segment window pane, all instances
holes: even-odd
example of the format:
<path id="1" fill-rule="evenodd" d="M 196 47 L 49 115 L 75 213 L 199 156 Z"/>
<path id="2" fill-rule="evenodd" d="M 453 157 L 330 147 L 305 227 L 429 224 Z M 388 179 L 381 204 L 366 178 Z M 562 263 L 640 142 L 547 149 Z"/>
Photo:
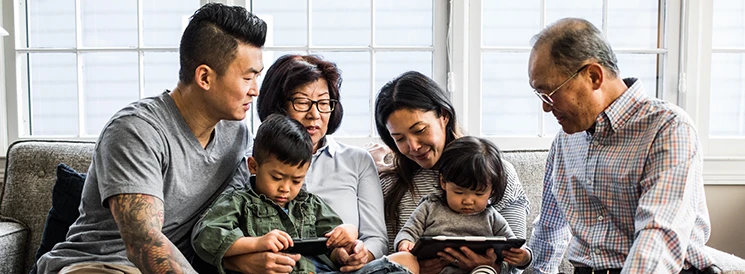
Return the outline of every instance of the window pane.
<path id="1" fill-rule="evenodd" d="M 139 99 L 138 80 L 138 59 L 136 53 L 126 52 L 107 52 L 105 53 L 84 53 L 82 57 L 83 61 L 82 65 L 84 78 L 83 88 L 84 98 L 85 128 L 85 134 L 98 135 L 105 124 L 115 112 L 132 102 Z"/>
<path id="2" fill-rule="evenodd" d="M 147 46 L 165 46 L 178 47 L 180 42 L 181 35 L 188 22 L 189 17 L 200 7 L 200 0 L 149 0 L 147 1 L 142 1 L 143 9 L 143 43 Z M 136 1 L 127 1 L 131 3 Z"/>
<path id="3" fill-rule="evenodd" d="M 110 0 L 108 1 L 80 1 L 81 7 L 82 33 L 83 45 L 89 47 L 137 46 L 137 1 L 125 0 Z"/>
<path id="4" fill-rule="evenodd" d="M 158 95 L 164 92 L 166 89 L 171 90 L 176 87 L 179 79 L 179 57 L 177 52 L 145 52 L 143 56 L 144 76 L 144 93 L 145 97 L 149 97 Z"/>
<path id="5" fill-rule="evenodd" d="M 27 47 L 75 47 L 75 0 L 55 0 L 53 1 L 26 1 L 28 16 L 27 23 L 28 32 Z"/>
<path id="6" fill-rule="evenodd" d="M 482 1 L 482 13 L 483 45 L 490 46 L 500 46 L 507 47 L 528 46 L 533 35 L 539 32 L 542 28 L 540 21 L 541 4 L 541 0 L 525 0 L 521 1 Z"/>
<path id="7" fill-rule="evenodd" d="M 640 79 L 647 94 L 652 98 L 656 97 L 658 84 L 657 81 L 657 54 L 617 54 L 618 64 L 621 78 L 627 78 L 631 77 Z M 659 77 L 660 81 L 663 79 Z"/>
<path id="8" fill-rule="evenodd" d="M 387 82 L 407 71 L 417 71 L 432 78 L 433 64 L 432 52 L 378 52 L 375 56 L 376 65 L 374 93 L 376 94 Z M 372 102 L 374 105 L 374 100 Z"/>
<path id="9" fill-rule="evenodd" d="M 376 17 L 375 41 L 377 45 L 395 45 L 418 46 L 432 46 L 433 14 L 433 1 L 408 1 L 386 0 L 375 0 Z"/>
<path id="10" fill-rule="evenodd" d="M 370 43 L 371 21 L 370 17 L 371 12 L 370 1 L 348 1 L 326 0 L 314 0 L 312 3 L 312 44 L 323 46 L 368 46 Z"/>
<path id="11" fill-rule="evenodd" d="M 712 47 L 745 47 L 745 19 L 745 1 L 739 0 L 713 0 L 713 18 Z"/>
<path id="12" fill-rule="evenodd" d="M 608 1 L 608 31 L 607 36 L 609 41 L 614 48 L 622 48 L 626 47 L 635 48 L 657 48 L 658 26 L 658 2 L 647 0 L 625 0 L 623 1 Z"/>
<path id="13" fill-rule="evenodd" d="M 369 136 L 371 124 L 370 102 L 370 53 L 366 52 L 318 52 L 324 59 L 336 63 L 341 71 L 343 80 L 340 92 L 340 101 L 344 108 L 344 116 L 340 127 L 334 135 L 337 136 Z"/>
<path id="14" fill-rule="evenodd" d="M 589 21 L 597 27 L 602 30 L 603 1 L 593 0 L 570 0 L 566 1 L 546 1 L 546 25 L 565 17 L 574 17 L 583 18 Z"/>
<path id="15" fill-rule="evenodd" d="M 77 85 L 76 55 L 67 53 L 27 53 L 29 64 L 31 111 L 31 135 L 59 135 L 78 136 L 78 108 Z"/>
<path id="16" fill-rule="evenodd" d="M 745 53 L 713 53 L 712 58 L 710 110 L 709 132 L 712 137 L 731 137 L 736 136 L 741 137 L 745 137 Z"/>
<path id="17" fill-rule="evenodd" d="M 533 94 L 529 84 L 527 62 L 529 53 L 511 53 L 487 52 L 482 54 L 482 83 L 481 118 L 482 134 L 492 136 L 496 135 L 503 136 L 528 135 L 533 136 L 537 135 L 540 118 L 542 111 L 539 99 Z"/>
<path id="18" fill-rule="evenodd" d="M 307 2 L 304 0 L 262 0 L 260 1 L 253 1 L 252 7 L 255 14 L 267 22 L 269 30 L 266 45 L 269 46 L 273 45 L 280 46 L 307 46 Z"/>

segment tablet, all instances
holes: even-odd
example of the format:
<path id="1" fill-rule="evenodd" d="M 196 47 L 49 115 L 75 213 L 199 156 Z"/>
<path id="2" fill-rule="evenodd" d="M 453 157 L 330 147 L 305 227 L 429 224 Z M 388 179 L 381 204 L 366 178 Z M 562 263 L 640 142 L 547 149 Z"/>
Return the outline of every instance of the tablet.
<path id="1" fill-rule="evenodd" d="M 411 253 L 416 256 L 418 260 L 422 260 L 439 257 L 436 253 L 443 250 L 447 247 L 457 249 L 462 246 L 468 247 L 477 254 L 485 254 L 489 248 L 494 248 L 497 255 L 501 257 L 501 251 L 507 249 L 514 248 L 519 248 L 524 244 L 526 240 L 516 238 L 510 239 L 500 236 L 493 236 L 489 237 L 483 236 L 422 236 L 416 243 Z"/>
<path id="2" fill-rule="evenodd" d="M 326 245 L 328 238 L 324 237 L 318 237 L 316 238 L 311 238 L 293 239 L 293 246 L 283 251 L 287 253 L 300 254 L 306 256 L 310 256 L 324 254 L 328 252 L 329 250 Z"/>

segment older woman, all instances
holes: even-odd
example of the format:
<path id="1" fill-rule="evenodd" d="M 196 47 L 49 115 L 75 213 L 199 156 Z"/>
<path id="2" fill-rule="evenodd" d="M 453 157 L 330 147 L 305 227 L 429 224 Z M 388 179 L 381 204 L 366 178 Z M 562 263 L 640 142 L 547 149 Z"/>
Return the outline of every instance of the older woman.
<path id="1" fill-rule="evenodd" d="M 412 213 L 420 198 L 436 191 L 438 180 L 437 164 L 446 145 L 462 135 L 459 130 L 455 111 L 445 92 L 431 79 L 420 73 L 411 71 L 403 74 L 387 83 L 377 95 L 375 111 L 376 128 L 383 141 L 394 154 L 393 168 L 381 173 L 381 179 L 384 193 L 386 222 L 388 226 L 389 240 L 393 238 Z M 492 202 L 507 221 L 517 237 L 526 238 L 526 219 L 529 209 L 529 203 L 520 183 L 514 168 L 509 162 L 503 162 L 508 179 L 508 184 L 502 200 Z M 420 262 L 421 273 L 436 273 L 449 264 L 454 264 L 464 269 L 472 269 L 479 265 L 493 265 L 497 257 L 476 254 L 469 250 L 460 250 L 446 249 L 441 258 Z"/>
<path id="2" fill-rule="evenodd" d="M 308 191 L 321 197 L 338 213 L 345 223 L 355 225 L 359 230 L 359 238 L 363 244 L 365 257 L 360 259 L 365 263 L 381 257 L 387 253 L 387 239 L 383 209 L 383 198 L 377 170 L 372 158 L 366 150 L 338 142 L 331 136 L 339 127 L 343 116 L 343 108 L 339 101 L 340 97 L 341 76 L 337 66 L 316 56 L 286 55 L 281 57 L 268 69 L 257 100 L 257 111 L 262 121 L 272 113 L 280 113 L 295 119 L 305 126 L 312 138 L 314 153 L 304 186 Z"/>

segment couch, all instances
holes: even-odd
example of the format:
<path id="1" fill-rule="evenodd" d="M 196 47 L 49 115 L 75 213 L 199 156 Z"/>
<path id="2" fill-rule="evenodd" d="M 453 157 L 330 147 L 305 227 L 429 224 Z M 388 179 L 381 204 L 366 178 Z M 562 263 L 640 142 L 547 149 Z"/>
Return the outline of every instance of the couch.
<path id="1" fill-rule="evenodd" d="M 51 190 L 56 178 L 55 170 L 59 163 L 64 163 L 79 171 L 86 171 L 89 166 L 94 146 L 94 142 L 70 141 L 27 140 L 14 143 L 8 148 L 4 180 L 0 184 L 0 273 L 28 273 L 34 262 L 34 255 L 39 246 L 46 216 L 51 204 Z M 505 157 L 516 167 L 521 181 L 531 203 L 531 210 L 528 220 L 528 232 L 532 227 L 531 221 L 539 214 L 542 189 L 542 182 L 545 160 L 548 153 L 544 150 L 521 150 L 519 151 L 505 151 Z M 710 250 L 722 268 L 734 270 L 745 270 L 745 260 L 712 248 Z M 560 271 L 572 274 L 571 266 L 565 258 Z"/>

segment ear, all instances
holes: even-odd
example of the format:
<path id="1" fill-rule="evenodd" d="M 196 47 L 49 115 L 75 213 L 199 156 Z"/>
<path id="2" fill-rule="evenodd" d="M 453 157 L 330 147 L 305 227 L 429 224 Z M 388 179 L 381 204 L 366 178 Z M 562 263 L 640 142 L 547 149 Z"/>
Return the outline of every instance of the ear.
<path id="1" fill-rule="evenodd" d="M 448 125 L 450 117 L 450 115 L 446 112 L 444 108 L 441 108 L 441 112 L 440 113 L 442 114 L 440 118 L 442 119 L 443 123 L 443 128 Z"/>
<path id="2" fill-rule="evenodd" d="M 446 182 L 445 182 L 443 177 L 441 173 L 439 176 L 440 186 L 442 190 L 445 190 L 446 186 Z"/>
<path id="3" fill-rule="evenodd" d="M 209 90 L 212 84 L 216 77 L 216 72 L 205 64 L 203 64 L 198 66 L 195 70 L 194 80 L 197 85 L 204 90 Z"/>
<path id="4" fill-rule="evenodd" d="M 600 64 L 596 63 L 595 64 L 591 64 L 586 70 L 589 75 L 592 82 L 592 88 L 593 90 L 597 90 L 601 87 L 604 80 L 604 72 L 605 70 Z"/>
<path id="5" fill-rule="evenodd" d="M 249 168 L 250 173 L 256 175 L 257 173 L 258 168 L 258 164 L 253 156 L 252 156 L 247 159 L 248 166 L 248 170 Z"/>

